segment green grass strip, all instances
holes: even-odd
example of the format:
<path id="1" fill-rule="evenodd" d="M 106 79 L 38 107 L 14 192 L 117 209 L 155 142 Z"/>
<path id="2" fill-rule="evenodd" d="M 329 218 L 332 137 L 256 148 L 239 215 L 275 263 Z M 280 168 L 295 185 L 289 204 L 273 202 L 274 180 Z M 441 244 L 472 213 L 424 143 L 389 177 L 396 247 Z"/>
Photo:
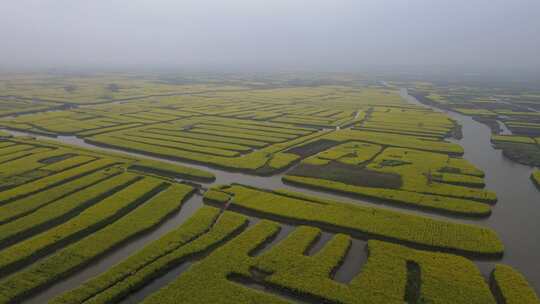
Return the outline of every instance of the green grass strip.
<path id="1" fill-rule="evenodd" d="M 162 184 L 161 180 L 153 178 L 144 178 L 117 192 L 82 212 L 76 217 L 62 224 L 26 240 L 9 247 L 1 252 L 0 259 L 0 273 L 10 272 L 40 257 L 53 252 L 59 248 L 78 240 L 96 231 L 113 222 L 124 215 L 155 194 L 155 192 Z"/>
<path id="2" fill-rule="evenodd" d="M 367 187 L 354 185 L 350 185 L 345 183 L 323 179 L 297 176 L 288 175 L 281 178 L 286 182 L 299 185 L 343 193 L 356 195 L 364 197 L 379 199 L 392 203 L 406 205 L 431 210 L 468 216 L 487 216 L 491 213 L 491 209 L 488 204 L 461 198 L 440 196 L 440 195 L 427 194 L 401 190 L 397 189 L 389 189 L 374 187 Z"/>
<path id="3" fill-rule="evenodd" d="M 15 201 L 13 203 L 0 206 L 0 225 L 2 225 L 17 218 L 24 216 L 65 196 L 71 194 L 87 187 L 107 178 L 111 177 L 120 171 L 111 169 L 101 170 L 82 177 L 61 185 L 56 186 Z"/>
<path id="4" fill-rule="evenodd" d="M 238 156 L 239 152 L 223 149 L 206 147 L 183 143 L 173 142 L 169 140 L 163 139 L 152 139 L 138 135 L 130 135 L 126 133 L 121 136 L 124 139 L 139 143 L 153 145 L 159 147 L 170 148 L 189 151 L 204 153 L 214 155 L 227 157 L 231 157 Z"/>
<path id="5" fill-rule="evenodd" d="M 6 224 L 0 226 L 0 246 L 10 243 L 18 241 L 48 229 L 68 220 L 100 200 L 119 190 L 135 181 L 138 177 L 133 174 L 125 173 L 103 181 L 58 200 L 30 214 Z M 20 201 L 16 203 L 7 205 L 7 206 L 20 205 Z"/>
<path id="6" fill-rule="evenodd" d="M 63 171 L 95 160 L 96 158 L 90 156 L 80 155 L 76 155 L 65 160 L 51 164 L 48 165 L 40 168 L 41 170 L 45 170 L 55 172 Z"/>
<path id="7" fill-rule="evenodd" d="M 0 165 L 0 171 L 3 175 L 7 175 L 9 176 L 23 173 L 24 172 L 32 171 L 42 167 L 46 167 L 48 165 L 40 161 L 47 159 L 68 154 L 66 150 L 62 149 L 56 149 L 58 150 L 45 151 L 47 152 L 33 154 L 26 157 L 11 161 Z"/>
<path id="8" fill-rule="evenodd" d="M 194 190 L 190 186 L 179 184 L 174 184 L 114 223 L 65 248 L 29 267 L 5 279 L 0 282 L 0 302 L 11 302 L 21 298 L 35 290 L 53 283 L 88 264 L 109 250 L 127 240 L 156 226 L 166 217 L 180 208 L 183 201 Z"/>
<path id="9" fill-rule="evenodd" d="M 263 220 L 253 227 L 244 232 L 223 246 L 217 249 L 209 256 L 200 262 L 193 265 L 173 282 L 143 300 L 144 304 L 155 303 L 163 304 L 176 303 L 213 303 L 217 304 L 226 303 L 277 303 L 281 304 L 290 303 L 272 295 L 252 290 L 234 282 L 227 280 L 227 276 L 232 273 L 249 273 L 249 269 L 253 259 L 249 257 L 250 253 L 278 232 L 279 224 Z"/>
<path id="10" fill-rule="evenodd" d="M 105 159 L 101 159 L 69 170 L 64 171 L 27 183 L 11 189 L 0 192 L 0 205 L 19 198 L 28 196 L 43 190 L 74 179 L 75 178 L 85 175 L 103 168 L 113 165 L 117 161 Z"/>
<path id="11" fill-rule="evenodd" d="M 154 173 L 163 176 L 175 178 L 185 178 L 198 180 L 205 181 L 211 181 L 215 180 L 215 175 L 209 172 L 194 168 L 172 163 L 153 160 L 147 160 L 142 160 L 138 161 L 129 167 L 130 171 L 131 170 L 148 173 Z"/>
<path id="12" fill-rule="evenodd" d="M 0 164 L 1 164 L 14 160 L 26 157 L 34 153 L 39 153 L 44 152 L 50 150 L 46 148 L 33 148 L 35 149 L 31 149 L 23 151 L 13 153 L 6 155 L 0 156 Z"/>
<path id="13" fill-rule="evenodd" d="M 464 254 L 477 255 L 500 256 L 503 251 L 503 244 L 495 232 L 491 229 L 478 226 L 449 222 L 430 218 L 391 211 L 378 208 L 349 204 L 298 194 L 294 192 L 279 193 L 261 190 L 237 184 L 224 187 L 220 190 L 234 196 L 232 202 L 233 206 L 266 216 L 278 217 L 282 219 L 318 226 L 371 238 L 375 238 Z M 217 190 L 210 190 L 204 198 L 212 199 L 211 193 Z"/>
<path id="14" fill-rule="evenodd" d="M 509 304 L 540 304 L 540 300 L 533 289 L 529 284 L 522 274 L 511 267 L 506 265 L 498 264 L 495 268 L 491 275 L 491 286 L 494 293 L 500 303 Z"/>
<path id="15" fill-rule="evenodd" d="M 531 179 L 535 185 L 536 186 L 540 189 L 540 169 L 535 169 L 531 174 Z"/>
<path id="16" fill-rule="evenodd" d="M 0 156 L 5 156 L 13 154 L 19 152 L 32 150 L 36 147 L 31 145 L 26 145 L 18 144 L 17 145 L 13 145 L 6 147 L 0 149 Z"/>
<path id="17" fill-rule="evenodd" d="M 58 304 L 79 303 L 114 303 L 131 292 L 141 287 L 148 282 L 192 255 L 199 253 L 221 242 L 245 225 L 247 218 L 234 213 L 226 212 L 217 220 L 220 212 L 218 208 L 203 207 L 182 225 L 110 269 L 106 272 L 88 281 L 79 287 L 54 299 L 50 303 Z"/>
<path id="18" fill-rule="evenodd" d="M 161 134 L 166 135 L 173 137 L 186 138 L 191 138 L 210 141 L 228 143 L 241 145 L 245 146 L 256 147 L 262 147 L 268 144 L 260 141 L 252 140 L 246 140 L 229 138 L 221 136 L 216 136 L 200 134 L 194 134 L 189 132 L 168 130 L 164 129 L 153 128 L 149 128 L 144 130 L 145 133 Z"/>
<path id="19" fill-rule="evenodd" d="M 141 138 L 145 138 L 154 139 L 162 141 L 168 141 L 177 143 L 190 144 L 196 146 L 217 148 L 221 149 L 237 151 L 249 151 L 250 147 L 238 145 L 238 144 L 225 143 L 205 140 L 184 138 L 175 136 L 171 136 L 162 134 L 158 134 L 143 131 L 136 133 L 124 133 L 130 135 L 136 135 Z"/>

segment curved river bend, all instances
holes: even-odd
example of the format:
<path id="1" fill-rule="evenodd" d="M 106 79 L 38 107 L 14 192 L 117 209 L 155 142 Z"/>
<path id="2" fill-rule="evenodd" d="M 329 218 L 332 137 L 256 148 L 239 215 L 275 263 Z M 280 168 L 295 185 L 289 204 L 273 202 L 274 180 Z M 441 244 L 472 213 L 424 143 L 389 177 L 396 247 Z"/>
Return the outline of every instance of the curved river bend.
<path id="1" fill-rule="evenodd" d="M 501 262 L 513 266 L 524 274 L 536 291 L 540 293 L 540 192 L 530 180 L 531 168 L 511 161 L 505 158 L 500 150 L 494 149 L 490 141 L 491 131 L 487 126 L 476 121 L 471 118 L 452 111 L 443 111 L 462 126 L 463 138 L 455 141 L 465 149 L 464 157 L 485 172 L 486 187 L 496 192 L 498 199 L 497 204 L 493 206 L 491 217 L 476 222 L 496 230 L 505 245 L 505 253 Z M 440 111 L 440 109 L 422 104 L 403 89 L 401 94 L 408 102 L 427 107 Z M 480 262 L 482 271 L 487 274 L 492 270 L 492 263 Z"/>
<path id="2" fill-rule="evenodd" d="M 364 199 L 359 199 L 291 186 L 283 183 L 281 179 L 284 173 L 266 177 L 255 176 L 246 174 L 229 172 L 201 165 L 168 160 L 130 152 L 94 146 L 77 137 L 69 136 L 60 136 L 55 139 L 22 132 L 8 131 L 14 135 L 28 135 L 38 138 L 44 138 L 82 147 L 153 159 L 195 167 L 211 172 L 216 176 L 217 181 L 203 185 L 226 184 L 235 182 L 258 187 L 272 189 L 284 188 L 318 196 L 324 196 L 338 200 L 396 210 L 454 221 L 487 226 L 497 231 L 505 245 L 505 253 L 502 261 L 477 261 L 484 275 L 488 277 L 495 263 L 499 262 L 511 265 L 523 273 L 536 291 L 540 293 L 540 267 L 538 261 L 540 253 L 540 193 L 529 179 L 531 168 L 510 161 L 504 158 L 499 150 L 495 150 L 490 143 L 491 132 L 488 127 L 465 116 L 452 112 L 445 113 L 462 125 L 463 139 L 455 141 L 465 149 L 464 157 L 486 172 L 486 187 L 496 192 L 499 200 L 493 208 L 493 213 L 488 219 L 466 219 L 440 216 L 426 212 L 396 207 Z M 102 260 L 72 275 L 29 298 L 25 303 L 41 303 L 82 283 L 90 277 L 97 275 L 172 229 L 191 215 L 203 203 L 198 195 L 187 201 L 188 205 L 156 230 L 136 240 L 131 241 L 104 256 Z M 360 244 L 353 254 L 348 255 L 344 267 L 341 280 L 346 281 L 358 273 L 360 265 L 366 258 L 361 245 L 364 241 L 356 241 Z M 403 88 L 402 97 L 410 103 L 432 108 L 437 111 L 441 110 L 420 103 Z M 130 298 L 127 302 L 136 302 L 138 297 Z M 348 263 L 353 260 L 357 261 L 359 265 Z M 140 296 L 144 297 L 148 291 L 144 290 Z M 161 286 L 166 283 L 155 282 Z"/>

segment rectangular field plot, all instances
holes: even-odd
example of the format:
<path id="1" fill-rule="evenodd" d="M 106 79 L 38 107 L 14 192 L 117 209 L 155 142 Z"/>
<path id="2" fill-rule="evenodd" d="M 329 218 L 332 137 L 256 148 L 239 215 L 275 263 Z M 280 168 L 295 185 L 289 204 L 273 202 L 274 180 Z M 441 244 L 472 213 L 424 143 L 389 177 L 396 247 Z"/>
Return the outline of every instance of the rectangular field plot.
<path id="1" fill-rule="evenodd" d="M 4 191 L 0 192 L 0 205 L 21 195 L 25 195 L 24 190 L 34 191 L 51 187 L 91 173 L 99 169 L 109 169 L 119 166 L 125 170 L 133 168 L 140 172 L 147 171 L 159 175 L 177 178 L 187 178 L 206 181 L 215 179 L 213 175 L 204 171 L 175 164 L 165 165 L 161 162 L 147 159 L 139 159 L 134 157 L 117 154 L 110 154 L 59 144 L 52 141 L 38 140 L 22 137 L 0 139 L 4 145 L 0 147 L 0 178 L 5 181 L 1 184 Z"/>
<path id="2" fill-rule="evenodd" d="M 407 244 L 434 248 L 451 252 L 467 252 L 474 255 L 499 255 L 502 251 L 502 244 L 494 232 L 484 228 L 435 220 L 430 218 L 403 214 L 376 208 L 369 208 L 340 203 L 303 195 L 297 192 L 267 191 L 237 184 L 229 186 L 223 186 L 210 190 L 205 197 L 208 201 L 218 204 L 228 204 L 241 210 L 246 210 L 265 217 L 277 218 L 295 223 L 313 225 L 340 232 L 342 231 L 362 237 L 390 240 Z"/>
<path id="3" fill-rule="evenodd" d="M 87 141 L 96 144 L 135 151 L 173 159 L 193 161 L 231 169 L 252 171 L 261 170 L 281 151 L 291 146 L 325 134 L 323 131 L 279 123 L 261 122 L 209 117 L 210 118 L 195 118 L 162 124 L 158 124 L 121 131 L 98 135 L 88 138 Z"/>
<path id="4" fill-rule="evenodd" d="M 186 95 L 141 98 L 124 101 L 72 107 L 68 109 L 59 111 L 50 111 L 4 119 L 0 119 L 0 126 L 10 129 L 48 135 L 74 135 L 82 138 L 89 143 L 173 159 L 207 164 L 216 167 L 259 174 L 267 174 L 285 169 L 300 158 L 292 154 L 282 152 L 333 131 L 337 132 L 342 128 L 358 127 L 371 113 L 388 109 L 408 109 L 399 96 L 399 91 L 368 86 L 356 88 L 337 86 L 323 86 L 315 88 L 285 88 L 261 90 L 256 89 L 235 91 L 228 88 Z M 447 127 L 444 121 L 440 127 L 434 126 L 428 134 L 443 135 L 442 128 Z"/>
<path id="5" fill-rule="evenodd" d="M 433 137 L 414 137 L 410 135 L 354 130 L 341 130 L 322 137 L 322 139 L 337 142 L 333 147 L 323 146 L 318 150 L 311 150 L 300 164 L 287 172 L 283 180 L 292 184 L 381 200 L 385 202 L 394 203 L 416 208 L 427 209 L 437 212 L 452 213 L 468 216 L 487 216 L 491 213 L 489 204 L 496 203 L 495 193 L 484 189 L 483 172 L 459 156 L 461 151 L 459 146 Z"/>
<path id="6" fill-rule="evenodd" d="M 457 128 L 456 124 L 445 115 L 441 113 L 432 111 L 428 109 L 411 106 L 407 107 L 373 107 L 368 116 L 362 121 L 356 124 L 355 128 L 372 131 L 394 133 L 399 134 L 432 137 L 443 138 L 451 134 Z"/>

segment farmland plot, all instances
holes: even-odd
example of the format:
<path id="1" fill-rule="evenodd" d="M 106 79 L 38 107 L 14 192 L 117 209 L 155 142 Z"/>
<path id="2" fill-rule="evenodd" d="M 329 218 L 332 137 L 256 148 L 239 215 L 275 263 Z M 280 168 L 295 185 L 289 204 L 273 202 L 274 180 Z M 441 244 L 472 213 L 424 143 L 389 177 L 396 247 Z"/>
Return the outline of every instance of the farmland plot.
<path id="1" fill-rule="evenodd" d="M 110 78 L 68 79 L 65 85 L 36 86 L 33 79 L 20 79 L 0 89 L 4 93 L 30 88 L 16 100 L 32 99 L 46 110 L 17 109 L 19 115 L 0 118 L 0 126 L 8 130 L 0 134 L 0 303 L 111 303 L 132 302 L 155 303 L 495 303 L 539 303 L 534 288 L 515 268 L 503 264 L 483 266 L 477 261 L 501 261 L 506 251 L 503 236 L 477 219 L 489 217 L 498 197 L 486 187 L 484 172 L 463 158 L 464 148 L 447 138 L 460 136 L 460 127 L 445 114 L 402 102 L 396 88 L 367 85 L 274 86 L 206 84 L 179 85 L 165 82 L 153 85 L 142 79 Z M 11 130 L 50 136 L 74 136 L 91 145 L 106 149 L 88 149 L 51 140 L 9 135 Z M 536 146 L 533 137 L 498 136 L 493 141 Z M 482 113 L 461 107 L 464 114 L 523 116 L 530 114 L 501 112 L 499 108 Z M 444 96 L 433 93 L 431 97 L 445 104 Z M 264 182 L 284 187 L 268 189 Z M 216 177 L 226 185 L 212 184 Z M 334 192 L 330 199 L 323 191 Z M 349 201 L 338 194 L 349 194 Z M 484 267 L 493 272 L 489 278 Z"/>

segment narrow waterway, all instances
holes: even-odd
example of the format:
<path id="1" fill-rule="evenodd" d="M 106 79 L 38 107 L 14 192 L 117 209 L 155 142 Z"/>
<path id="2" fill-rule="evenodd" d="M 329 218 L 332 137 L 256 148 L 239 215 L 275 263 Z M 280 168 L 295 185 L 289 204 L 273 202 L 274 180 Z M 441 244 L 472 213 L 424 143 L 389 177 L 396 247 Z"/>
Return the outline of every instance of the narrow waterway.
<path id="1" fill-rule="evenodd" d="M 56 296 L 68 291 L 80 285 L 91 278 L 100 274 L 106 271 L 112 266 L 122 261 L 145 246 L 158 239 L 174 229 L 180 225 L 193 215 L 203 204 L 201 195 L 194 195 L 184 202 L 180 210 L 171 215 L 156 228 L 135 238 L 108 252 L 103 256 L 73 274 L 69 275 L 67 279 L 61 280 L 42 290 L 24 301 L 24 303 L 40 304 L 45 303 Z"/>
<path id="2" fill-rule="evenodd" d="M 316 196 L 320 196 L 340 201 L 345 201 L 357 204 L 387 209 L 402 212 L 437 218 L 446 220 L 450 220 L 474 224 L 478 220 L 475 218 L 468 218 L 450 217 L 438 214 L 428 210 L 420 210 L 413 207 L 399 206 L 379 200 L 375 200 L 368 198 L 360 198 L 357 196 L 330 192 L 283 183 L 282 178 L 288 171 L 283 172 L 269 176 L 260 176 L 237 172 L 226 171 L 205 165 L 162 158 L 152 156 L 141 153 L 131 152 L 115 148 L 103 147 L 91 144 L 84 141 L 84 139 L 74 136 L 63 136 L 51 137 L 25 132 L 4 129 L 2 130 L 16 136 L 28 136 L 40 139 L 48 140 L 92 150 L 99 150 L 120 155 L 143 159 L 150 159 L 168 163 L 191 167 L 207 171 L 215 175 L 216 179 L 212 182 L 196 182 L 207 187 L 234 183 L 238 183 L 255 187 L 270 189 L 283 189 L 293 191 L 298 191 Z"/>
<path id="3" fill-rule="evenodd" d="M 505 252 L 501 263 L 509 264 L 524 274 L 536 291 L 540 293 L 540 192 L 529 179 L 533 168 L 510 161 L 503 156 L 500 150 L 494 149 L 490 141 L 491 133 L 489 127 L 476 121 L 471 118 L 452 111 L 443 111 L 462 126 L 463 138 L 455 141 L 465 149 L 464 157 L 485 172 L 486 188 L 496 192 L 499 201 L 493 208 L 493 214 L 488 218 L 478 222 L 496 230 L 505 245 Z M 442 110 L 422 104 L 412 96 L 408 95 L 406 90 L 402 90 L 402 96 L 411 103 L 429 107 L 435 110 Z M 489 274 L 493 267 L 492 263 L 482 262 L 480 266 L 484 274 Z"/>
<path id="4" fill-rule="evenodd" d="M 22 132 L 8 131 L 17 136 L 29 136 L 46 139 L 90 149 L 107 151 L 133 157 L 153 159 L 197 168 L 211 172 L 216 176 L 216 181 L 211 183 L 202 183 L 206 186 L 221 184 L 239 183 L 267 189 L 285 189 L 368 206 L 373 206 L 452 221 L 484 225 L 495 229 L 501 237 L 506 247 L 505 254 L 501 262 L 511 265 L 523 273 L 535 288 L 540 292 L 540 267 L 537 262 L 540 252 L 540 193 L 529 180 L 531 168 L 511 162 L 503 157 L 500 151 L 493 149 L 490 142 L 490 129 L 486 126 L 460 114 L 450 112 L 446 113 L 463 126 L 463 138 L 456 142 L 464 147 L 465 151 L 464 157 L 485 171 L 487 188 L 496 191 L 500 201 L 494 206 L 492 216 L 486 219 L 468 219 L 443 216 L 427 212 L 388 205 L 377 201 L 356 198 L 288 185 L 281 182 L 282 173 L 265 177 L 221 170 L 203 165 L 163 159 L 142 154 L 101 147 L 86 143 L 83 139 L 72 136 L 62 136 L 51 138 Z M 155 230 L 111 252 L 94 264 L 37 294 L 24 303 L 44 303 L 49 299 L 78 285 L 93 276 L 97 275 L 178 225 L 182 222 L 201 205 L 200 196 L 194 196 L 182 211 Z M 335 275 L 336 281 L 347 282 L 359 272 L 366 258 L 365 241 L 355 240 L 344 262 Z M 148 293 L 157 290 L 189 267 L 190 263 L 181 265 L 127 299 L 126 303 L 134 303 L 145 297 Z M 487 279 L 492 270 L 494 262 L 477 262 Z M 402 94 L 405 99 L 412 103 L 424 106 L 403 90 Z M 324 234 L 319 247 L 326 242 L 330 234 Z M 286 225 L 282 237 L 287 235 L 292 227 Z M 321 249 L 316 246 L 314 251 Z"/>

